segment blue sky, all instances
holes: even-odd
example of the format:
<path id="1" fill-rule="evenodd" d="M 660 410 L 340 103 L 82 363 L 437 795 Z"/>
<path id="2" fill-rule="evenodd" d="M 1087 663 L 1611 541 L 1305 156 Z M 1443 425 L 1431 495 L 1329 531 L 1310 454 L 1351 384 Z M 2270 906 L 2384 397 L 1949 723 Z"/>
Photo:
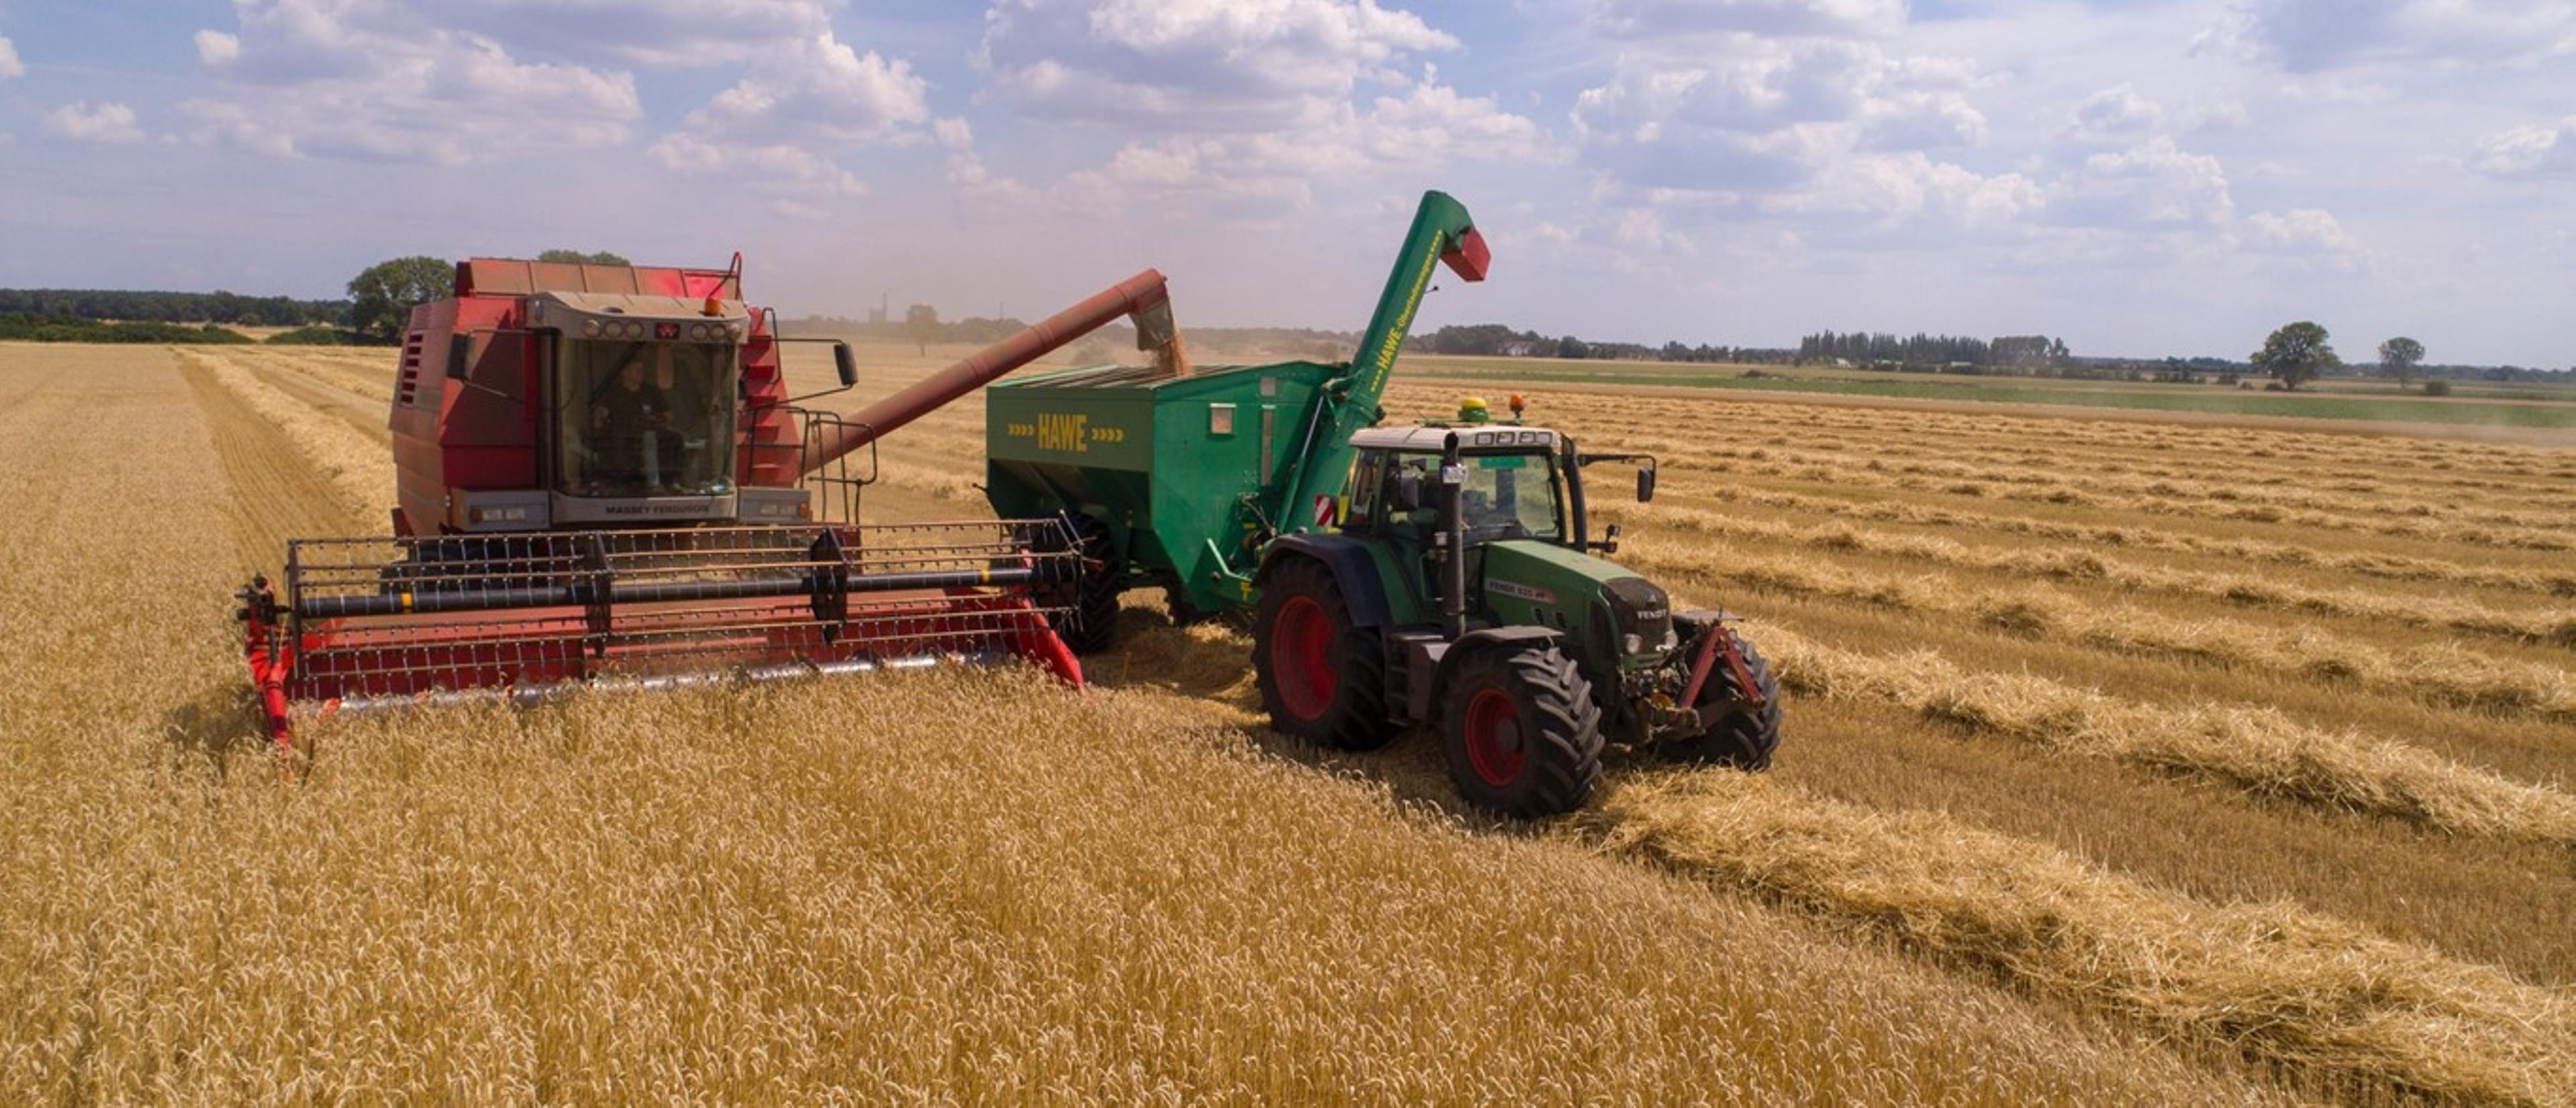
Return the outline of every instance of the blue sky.
<path id="1" fill-rule="evenodd" d="M 1592 337 L 1784 346 L 1814 328 L 2061 334 L 2081 353 L 2244 355 L 2280 322 L 2316 318 L 2351 359 L 2400 332 L 2424 340 L 2433 360 L 2559 366 L 2576 361 L 2576 4 L 2563 0 L 1516 0 L 995 0 L 991 3 L 848 0 L 0 0 L 0 285 L 160 287 L 329 295 L 379 258 L 606 247 L 648 261 L 715 265 L 744 250 L 752 291 L 788 312 L 860 313 L 882 294 L 960 314 L 1045 312 L 1148 264 L 1170 273 L 1185 320 L 1356 328 L 1414 195 L 1439 186 L 1468 203 L 1495 248 L 1493 280 L 1435 296 L 1422 323 L 1497 321 Z"/>

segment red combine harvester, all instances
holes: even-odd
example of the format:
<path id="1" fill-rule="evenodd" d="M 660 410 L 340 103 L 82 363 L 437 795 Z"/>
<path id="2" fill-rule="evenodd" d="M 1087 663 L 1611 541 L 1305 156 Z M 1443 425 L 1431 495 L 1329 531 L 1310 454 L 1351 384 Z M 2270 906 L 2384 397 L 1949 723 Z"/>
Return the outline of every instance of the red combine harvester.
<path id="1" fill-rule="evenodd" d="M 782 339 L 774 316 L 742 300 L 739 256 L 727 271 L 472 260 L 458 265 L 455 296 L 413 310 L 389 415 L 399 484 L 390 537 L 291 540 L 280 590 L 263 576 L 239 593 L 248 660 L 270 736 L 287 749 L 298 713 L 364 710 L 496 695 L 526 703 L 602 682 L 655 688 L 966 660 L 1026 657 L 1078 686 L 1081 670 L 1053 628 L 1073 615 L 1054 603 L 1085 570 L 1078 541 L 1061 518 L 859 526 L 857 494 L 874 477 L 873 444 L 883 435 L 1122 316 L 1134 317 L 1140 348 L 1177 353 L 1164 278 L 1150 269 L 851 415 L 800 408 L 788 392 L 779 349 Z M 832 343 L 842 391 L 857 383 L 849 347 Z"/>

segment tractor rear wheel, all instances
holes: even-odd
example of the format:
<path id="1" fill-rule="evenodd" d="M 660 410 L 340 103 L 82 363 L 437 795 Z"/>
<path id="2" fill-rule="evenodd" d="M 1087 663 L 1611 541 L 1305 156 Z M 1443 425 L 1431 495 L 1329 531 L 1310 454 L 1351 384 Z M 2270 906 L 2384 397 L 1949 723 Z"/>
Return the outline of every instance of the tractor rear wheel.
<path id="1" fill-rule="evenodd" d="M 1664 743 L 1665 754 L 1679 760 L 1726 765 L 1750 771 L 1766 770 L 1779 743 L 1783 712 L 1777 683 L 1766 660 L 1751 642 L 1726 627 L 1713 625 L 1709 632 L 1728 635 L 1739 653 L 1762 701 L 1760 708 L 1729 715 L 1698 737 Z M 1747 697 L 1733 671 L 1720 660 L 1714 665 L 1698 700 L 1699 706 Z"/>
<path id="2" fill-rule="evenodd" d="M 1385 669 L 1383 647 L 1374 628 L 1353 627 L 1345 597 L 1330 571 L 1320 562 L 1298 555 L 1275 567 L 1266 578 L 1253 629 L 1253 660 L 1258 690 L 1274 729 L 1331 748 L 1359 751 L 1384 747 L 1397 732 L 1385 705 Z"/>
<path id="3" fill-rule="evenodd" d="M 1077 654 L 1089 655 L 1107 649 L 1115 639 L 1126 568 L 1115 553 L 1115 543 L 1107 523 L 1085 513 L 1066 512 L 1075 543 L 1086 567 L 1076 580 L 1056 587 L 1040 601 L 1051 610 L 1049 620 L 1060 639 Z"/>
<path id="4" fill-rule="evenodd" d="M 1482 649 L 1460 661 L 1442 698 L 1444 748 L 1451 776 L 1460 794 L 1471 804 L 1507 815 L 1528 818 L 1549 816 L 1579 808 L 1589 799 L 1600 777 L 1601 715 L 1585 678 L 1560 649 L 1551 644 Z"/>

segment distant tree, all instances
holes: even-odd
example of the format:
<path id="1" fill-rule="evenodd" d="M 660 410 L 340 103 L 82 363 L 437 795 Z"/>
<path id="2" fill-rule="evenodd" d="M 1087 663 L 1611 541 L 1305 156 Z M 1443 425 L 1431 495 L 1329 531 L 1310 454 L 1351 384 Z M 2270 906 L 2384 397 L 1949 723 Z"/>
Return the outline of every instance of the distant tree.
<path id="1" fill-rule="evenodd" d="M 2329 343 L 2326 329 L 2311 321 L 2297 321 L 2273 331 L 2261 349 L 2248 359 L 2259 370 L 2269 373 L 2281 383 L 2284 389 L 2292 391 L 2327 370 L 2339 367 L 2342 363 Z"/>
<path id="2" fill-rule="evenodd" d="M 935 308 L 927 304 L 913 304 L 908 307 L 905 317 L 905 335 L 916 342 L 919 352 L 926 355 L 927 345 L 944 337 L 941 321 Z"/>
<path id="3" fill-rule="evenodd" d="M 2425 349 L 2421 343 L 2411 338 L 2400 336 L 2383 341 L 2378 348 L 2380 363 L 2384 371 L 2394 378 L 2402 390 L 2411 383 L 2417 367 L 2425 356 Z"/>
<path id="4" fill-rule="evenodd" d="M 1575 336 L 1567 335 L 1560 338 L 1557 344 L 1556 356 L 1565 359 L 1584 359 L 1592 356 L 1589 345 Z"/>
<path id="5" fill-rule="evenodd" d="M 547 263 L 588 264 L 611 266 L 628 266 L 633 264 L 623 256 L 607 251 L 587 252 L 565 249 L 548 249 L 541 253 L 536 260 Z"/>
<path id="6" fill-rule="evenodd" d="M 350 326 L 361 335 L 389 342 L 398 337 L 407 325 L 413 306 L 449 296 L 454 292 L 454 268 L 450 263 L 434 257 L 417 256 L 390 260 L 370 267 L 349 282 L 347 289 L 353 302 Z"/>

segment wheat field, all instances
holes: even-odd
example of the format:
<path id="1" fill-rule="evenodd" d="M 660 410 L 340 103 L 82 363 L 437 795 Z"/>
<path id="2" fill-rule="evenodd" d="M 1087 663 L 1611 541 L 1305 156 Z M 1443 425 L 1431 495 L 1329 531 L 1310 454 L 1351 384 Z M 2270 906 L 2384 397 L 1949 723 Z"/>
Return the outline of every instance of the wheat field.
<path id="1" fill-rule="evenodd" d="M 1692 602 L 1742 611 L 1790 690 L 1787 742 L 1766 776 L 1617 761 L 1594 808 L 1548 826 L 1501 824 L 1455 807 L 1431 742 L 1358 756 L 1310 749 L 1262 728 L 1237 632 L 1170 625 L 1149 593 L 1127 598 L 1129 632 L 1076 696 L 1019 671 L 974 671 L 332 722 L 309 729 L 310 769 L 281 775 L 250 720 L 228 597 L 296 536 L 380 532 L 392 481 L 383 422 L 391 361 L 375 352 L 0 347 L 0 503 L 20 535 L 0 548 L 0 729 L 17 740 L 0 783 L 0 1094 L 9 1102 L 1131 1103 L 2576 1103 L 2575 571 L 2576 449 L 2383 435 L 1533 390 L 1531 414 L 1599 449 L 1653 450 L 1665 469 L 1654 505 L 1596 493 L 1596 515 L 1627 525 L 1625 560 Z M 880 520 L 981 514 L 981 408 L 970 399 L 891 437 L 865 513 Z M 1455 401 L 1435 362 L 1409 365 L 1387 403 L 1400 420 L 1436 415 Z M 938 362 L 886 346 L 851 407 Z"/>

